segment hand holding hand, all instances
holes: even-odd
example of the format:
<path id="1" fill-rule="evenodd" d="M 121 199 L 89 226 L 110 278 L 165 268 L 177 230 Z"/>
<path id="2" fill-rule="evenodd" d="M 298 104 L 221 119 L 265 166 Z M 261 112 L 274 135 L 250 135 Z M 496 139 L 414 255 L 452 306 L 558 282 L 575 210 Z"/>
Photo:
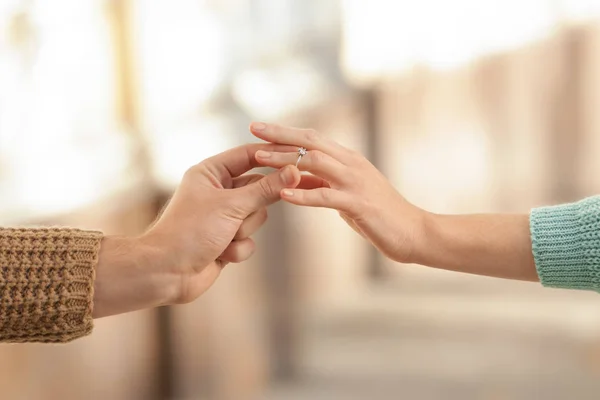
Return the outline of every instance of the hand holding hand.
<path id="1" fill-rule="evenodd" d="M 253 144 L 239 147 L 210 158 L 189 169 L 168 205 L 158 219 L 144 235 L 135 239 L 107 237 L 103 243 L 96 278 L 94 302 L 94 316 L 98 317 L 161 305 L 190 302 L 207 290 L 215 281 L 224 265 L 229 262 L 240 262 L 249 258 L 254 252 L 254 243 L 250 237 L 267 220 L 266 206 L 278 200 L 282 189 L 295 187 L 300 182 L 300 172 L 291 165 L 265 176 L 258 174 L 241 175 L 259 165 L 253 155 L 259 150 L 281 152 L 293 151 L 293 147 L 268 144 Z"/>
<path id="2" fill-rule="evenodd" d="M 309 150 L 297 166 L 300 170 L 309 172 L 313 175 L 303 175 L 299 185 L 294 189 L 283 189 L 281 195 L 281 199 L 294 204 L 315 207 L 324 207 L 338 210 L 342 218 L 357 232 L 367 239 L 389 258 L 401 262 L 410 262 L 414 244 L 422 231 L 423 218 L 424 212 L 407 201 L 394 189 L 390 183 L 364 156 L 320 135 L 315 130 L 290 128 L 260 123 L 251 124 L 251 132 L 259 138 L 272 143 L 300 146 Z M 256 160 L 262 165 L 278 168 L 293 164 L 298 160 L 297 146 L 293 151 L 282 151 L 261 149 L 256 152 Z"/>

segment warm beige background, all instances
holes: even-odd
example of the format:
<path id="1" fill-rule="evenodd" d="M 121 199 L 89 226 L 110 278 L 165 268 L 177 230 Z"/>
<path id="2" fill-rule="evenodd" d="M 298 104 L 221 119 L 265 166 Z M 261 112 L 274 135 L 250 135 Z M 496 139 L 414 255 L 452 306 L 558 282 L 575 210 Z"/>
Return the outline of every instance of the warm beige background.
<path id="1" fill-rule="evenodd" d="M 487 212 L 527 212 L 531 207 L 570 201 L 600 192 L 600 112 L 600 26 L 594 20 L 579 24 L 561 17 L 543 36 L 503 50 L 483 47 L 472 60 L 440 69 L 416 35 L 399 37 L 391 17 L 368 33 L 370 49 L 351 41 L 362 30 L 347 7 L 364 7 L 353 1 L 218 2 L 184 1 L 160 4 L 148 1 L 58 0 L 50 12 L 44 5 L 10 0 L 0 10 L 0 198 L 0 224 L 59 224 L 104 230 L 108 234 L 138 234 L 150 223 L 188 165 L 227 147 L 253 140 L 244 130 L 251 119 L 265 119 L 310 127 L 368 155 L 408 199 L 431 211 L 446 213 Z M 211 292 L 193 304 L 162 310 L 151 310 L 98 321 L 93 336 L 65 346 L 0 345 L 0 397 L 4 399 L 274 399 L 596 399 L 600 390 L 600 308 L 597 294 L 541 289 L 539 285 L 488 279 L 394 264 L 382 259 L 333 212 L 278 204 L 271 209 L 269 223 L 257 238 L 259 250 L 250 262 L 229 266 Z M 404 44 L 411 48 L 422 46 L 423 59 L 407 60 L 382 56 Z M 443 19 L 427 18 L 422 7 L 417 16 L 432 37 L 443 38 Z M 477 14 L 460 12 L 467 1 L 459 1 L 448 18 L 458 32 L 462 21 L 472 23 Z M 390 1 L 371 4 L 381 14 L 396 12 Z M 21 111 L 25 120 L 40 118 L 46 125 L 17 122 Z M 43 112 L 49 106 L 61 119 Z M 504 29 L 511 34 L 510 12 Z M 357 54 L 370 58 L 359 64 Z"/>

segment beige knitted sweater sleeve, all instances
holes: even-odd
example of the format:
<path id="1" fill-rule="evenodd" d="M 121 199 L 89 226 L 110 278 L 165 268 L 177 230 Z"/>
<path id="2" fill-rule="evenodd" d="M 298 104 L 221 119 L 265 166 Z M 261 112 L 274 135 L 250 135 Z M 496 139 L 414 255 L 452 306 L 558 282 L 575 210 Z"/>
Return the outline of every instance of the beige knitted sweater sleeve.
<path id="1" fill-rule="evenodd" d="M 0 342 L 36 342 L 55 343 L 68 342 L 91 333 L 93 326 L 92 316 L 94 277 L 102 236 L 100 232 L 61 228 L 11 229 L 0 228 Z"/>

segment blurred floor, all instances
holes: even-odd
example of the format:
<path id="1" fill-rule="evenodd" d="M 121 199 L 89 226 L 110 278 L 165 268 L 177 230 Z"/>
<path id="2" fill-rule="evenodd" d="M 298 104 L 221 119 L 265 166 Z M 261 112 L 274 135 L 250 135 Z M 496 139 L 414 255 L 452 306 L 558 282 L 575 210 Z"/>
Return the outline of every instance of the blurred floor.
<path id="1" fill-rule="evenodd" d="M 535 284 L 510 282 L 411 268 L 399 281 L 377 287 L 348 304 L 348 310 L 320 316 L 307 324 L 307 341 L 302 362 L 302 376 L 294 382 L 277 386 L 264 398 L 268 400 L 325 399 L 481 399 L 598 399 L 600 395 L 600 305 L 589 300 L 597 294 L 542 289 Z"/>

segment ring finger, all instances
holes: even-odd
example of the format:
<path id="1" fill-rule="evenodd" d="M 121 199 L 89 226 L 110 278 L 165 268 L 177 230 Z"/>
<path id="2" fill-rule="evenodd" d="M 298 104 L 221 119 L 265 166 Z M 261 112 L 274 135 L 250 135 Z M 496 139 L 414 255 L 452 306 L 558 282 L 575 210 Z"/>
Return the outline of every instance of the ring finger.
<path id="1" fill-rule="evenodd" d="M 259 123 L 253 123 L 251 126 L 251 132 L 259 138 L 268 142 L 281 144 L 302 146 L 310 150 L 318 150 L 329 155 L 342 163 L 349 159 L 350 155 L 350 151 L 342 145 L 319 134 L 315 130 L 309 129 L 303 129 L 279 126 L 279 125 Z"/>
<path id="2" fill-rule="evenodd" d="M 332 157 L 318 150 L 310 150 L 300 160 L 297 166 L 300 170 L 309 172 L 325 179 L 330 182 L 341 182 L 346 174 L 348 168 Z M 285 153 L 275 152 L 257 151 L 256 156 L 256 160 L 263 165 L 275 168 L 281 168 L 290 164 L 296 164 L 299 156 L 298 153 Z"/>

